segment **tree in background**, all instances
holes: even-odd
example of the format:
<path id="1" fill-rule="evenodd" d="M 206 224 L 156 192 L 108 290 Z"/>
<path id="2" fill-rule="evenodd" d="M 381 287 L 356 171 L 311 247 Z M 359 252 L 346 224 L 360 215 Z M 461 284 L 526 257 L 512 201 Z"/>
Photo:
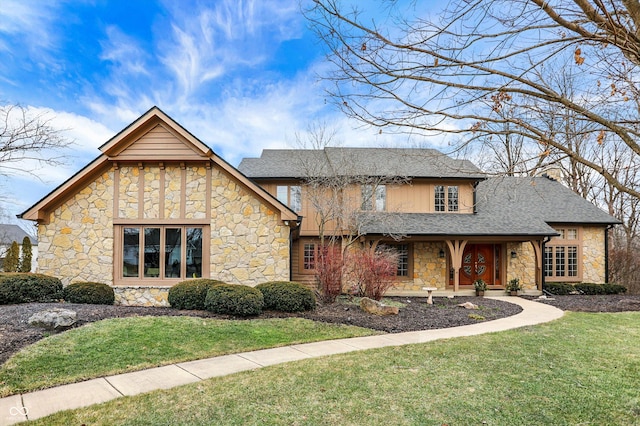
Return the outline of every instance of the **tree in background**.
<path id="1" fill-rule="evenodd" d="M 635 255 L 640 247 L 636 215 L 640 200 L 640 5 L 637 1 L 615 0 L 592 2 L 585 0 L 454 0 L 438 11 L 419 9 L 428 3 L 410 2 L 383 2 L 388 8 L 371 6 L 373 11 L 388 10 L 388 15 L 375 20 L 363 9 L 343 7 L 337 0 L 316 0 L 306 15 L 315 31 L 328 48 L 334 70 L 323 77 L 334 84 L 328 92 L 336 105 L 348 115 L 384 131 L 445 138 L 452 152 L 460 152 L 484 160 L 478 163 L 492 173 L 512 175 L 537 173 L 551 167 L 563 170 L 563 183 L 585 198 L 604 208 L 625 223 L 611 233 L 611 280 L 627 285 L 640 292 L 640 268 Z"/>
<path id="2" fill-rule="evenodd" d="M 30 238 L 25 236 L 22 242 L 22 255 L 20 259 L 19 265 L 18 272 L 31 272 L 32 266 L 32 247 Z"/>
<path id="3" fill-rule="evenodd" d="M 20 250 L 18 245 L 16 241 L 13 241 L 9 248 L 5 254 L 4 267 L 3 266 L 4 272 L 17 272 L 19 267 L 19 260 Z"/>
<path id="4" fill-rule="evenodd" d="M 557 152 L 596 172 L 617 191 L 640 199 L 640 172 L 631 183 L 619 180 L 609 164 L 585 155 L 549 128 L 543 119 L 558 109 L 564 111 L 589 138 L 597 142 L 597 149 L 604 152 L 614 143 L 623 143 L 632 157 L 640 157 L 640 5 L 637 1 L 613 0 L 592 3 L 585 0 L 454 0 L 437 14 L 419 8 L 424 5 L 414 2 L 402 10 L 404 3 L 387 1 L 389 15 L 376 23 L 364 10 L 343 8 L 337 0 L 316 0 L 306 14 L 317 34 L 329 49 L 329 60 L 334 64 L 334 72 L 324 76 L 334 84 L 330 94 L 335 103 L 350 116 L 381 129 L 425 136 L 447 135 L 453 150 L 485 142 L 491 137 L 523 138 L 529 152 L 535 152 L 543 162 L 554 161 L 553 153 Z M 559 89 L 549 78 L 560 66 L 569 67 L 580 85 L 572 95 Z"/>
<path id="5" fill-rule="evenodd" d="M 38 165 L 58 165 L 62 163 L 63 158 L 59 150 L 68 146 L 72 143 L 65 139 L 62 134 L 63 130 L 55 129 L 52 125 L 50 117 L 43 113 L 35 113 L 29 109 L 19 105 L 0 105 L 0 175 L 7 175 L 26 172 L 35 175 L 35 170 L 26 170 L 17 163 L 27 160 L 35 161 Z"/>

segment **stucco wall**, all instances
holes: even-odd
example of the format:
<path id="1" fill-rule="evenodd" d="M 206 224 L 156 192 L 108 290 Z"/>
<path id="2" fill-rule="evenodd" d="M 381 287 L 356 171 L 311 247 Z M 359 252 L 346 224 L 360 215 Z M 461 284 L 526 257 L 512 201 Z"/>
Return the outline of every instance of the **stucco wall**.
<path id="1" fill-rule="evenodd" d="M 113 268 L 113 168 L 101 175 L 53 211 L 48 224 L 40 224 L 38 232 L 39 246 L 38 272 L 58 277 L 65 285 L 78 281 L 94 281 L 112 284 Z"/>

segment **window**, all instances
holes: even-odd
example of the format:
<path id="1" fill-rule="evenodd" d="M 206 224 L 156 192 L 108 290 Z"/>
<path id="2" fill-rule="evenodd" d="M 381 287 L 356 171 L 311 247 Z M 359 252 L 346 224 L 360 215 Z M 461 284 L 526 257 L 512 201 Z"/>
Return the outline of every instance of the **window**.
<path id="1" fill-rule="evenodd" d="M 579 250 L 580 248 L 579 233 L 577 228 L 560 228 L 556 230 L 560 235 L 551 239 L 545 246 L 543 262 L 545 276 L 552 281 L 578 281 L 580 277 Z"/>
<path id="2" fill-rule="evenodd" d="M 447 211 L 452 212 L 457 212 L 459 209 L 459 195 L 458 186 L 450 186 L 436 185 L 434 188 L 434 208 L 436 212 L 443 212 Z"/>
<path id="3" fill-rule="evenodd" d="M 290 208 L 294 211 L 299 213 L 301 210 L 301 187 L 294 185 L 278 185 L 276 189 L 276 195 L 277 199 Z"/>
<path id="4" fill-rule="evenodd" d="M 303 246 L 303 270 L 308 271 L 314 271 L 316 268 L 316 259 L 317 251 L 315 243 L 305 243 Z"/>
<path id="5" fill-rule="evenodd" d="M 412 276 L 411 265 L 412 265 L 411 258 L 411 252 L 409 244 L 381 244 L 377 246 L 376 250 L 380 250 L 389 249 L 394 251 L 398 254 L 398 259 L 396 276 L 400 278 L 408 278 Z"/>
<path id="6" fill-rule="evenodd" d="M 155 279 L 181 279 L 202 277 L 203 227 L 177 226 L 143 226 L 141 227 L 123 227 L 122 278 Z"/>
<path id="7" fill-rule="evenodd" d="M 386 211 L 386 185 L 362 185 L 361 190 L 361 195 L 362 201 L 361 206 L 361 210 L 368 211 L 374 210 L 377 211 Z"/>

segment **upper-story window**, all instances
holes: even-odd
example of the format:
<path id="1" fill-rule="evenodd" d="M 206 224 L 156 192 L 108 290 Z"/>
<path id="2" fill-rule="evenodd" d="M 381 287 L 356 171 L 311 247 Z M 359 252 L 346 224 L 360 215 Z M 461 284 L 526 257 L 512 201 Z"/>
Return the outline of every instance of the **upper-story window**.
<path id="1" fill-rule="evenodd" d="M 578 262 L 581 243 L 579 233 L 577 228 L 557 228 L 556 230 L 560 235 L 551 239 L 545 246 L 544 257 L 544 267 L 545 277 L 551 280 L 561 280 L 574 281 L 579 279 L 580 275 L 580 263 Z"/>
<path id="2" fill-rule="evenodd" d="M 361 204 L 361 209 L 367 211 L 375 210 L 376 211 L 386 211 L 386 185 L 375 185 L 377 186 L 366 184 L 368 185 L 362 185 L 361 190 L 362 201 Z"/>
<path id="3" fill-rule="evenodd" d="M 285 204 L 295 212 L 301 212 L 301 187 L 296 185 L 278 185 L 276 191 L 276 196 L 278 200 Z"/>
<path id="4" fill-rule="evenodd" d="M 436 185 L 434 193 L 435 195 L 434 202 L 435 212 L 443 212 L 447 211 L 452 212 L 457 212 L 459 209 L 459 191 L 458 186 L 452 186 Z"/>

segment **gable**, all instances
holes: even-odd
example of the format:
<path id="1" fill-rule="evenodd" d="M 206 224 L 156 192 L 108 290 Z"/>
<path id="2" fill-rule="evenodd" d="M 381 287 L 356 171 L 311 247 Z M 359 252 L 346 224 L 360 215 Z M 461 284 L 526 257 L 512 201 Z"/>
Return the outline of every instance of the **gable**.
<path id="1" fill-rule="evenodd" d="M 165 162 L 179 164 L 181 168 L 186 168 L 190 164 L 198 164 L 221 169 L 231 176 L 260 200 L 280 213 L 281 219 L 295 222 L 297 215 L 217 155 L 207 146 L 159 109 L 155 106 L 100 147 L 101 155 L 18 217 L 30 220 L 46 221 L 49 213 L 59 205 L 87 186 L 98 173 L 113 168 L 117 170 L 122 166 L 133 167 L 142 170 L 151 166 L 163 168 Z M 144 191 L 135 195 L 143 198 Z M 144 189 L 146 185 L 139 185 L 138 188 Z"/>
<path id="2" fill-rule="evenodd" d="M 108 155 L 113 159 L 128 161 L 164 161 L 168 160 L 193 161 L 201 160 L 207 157 L 207 153 L 200 150 L 187 140 L 171 130 L 164 123 L 152 123 L 149 130 L 127 143 L 114 148 L 109 151 Z"/>

